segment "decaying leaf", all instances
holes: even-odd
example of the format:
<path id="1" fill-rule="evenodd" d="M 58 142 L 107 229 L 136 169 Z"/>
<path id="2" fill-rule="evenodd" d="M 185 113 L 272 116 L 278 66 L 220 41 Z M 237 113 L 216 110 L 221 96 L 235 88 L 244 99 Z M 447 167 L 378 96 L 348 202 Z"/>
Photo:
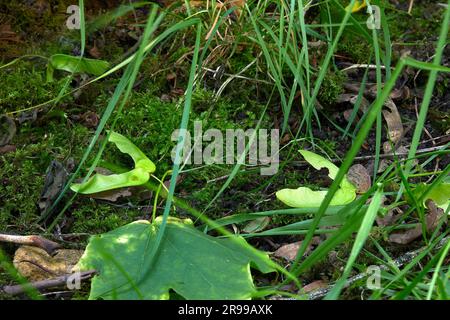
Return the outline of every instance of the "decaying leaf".
<path id="1" fill-rule="evenodd" d="M 427 232 L 433 232 L 439 224 L 444 214 L 444 211 L 436 206 L 436 205 L 432 200 L 427 201 L 428 212 L 425 217 L 426 228 Z M 415 228 L 407 230 L 407 231 L 399 233 L 394 233 L 389 236 L 389 241 L 393 243 L 402 244 L 407 244 L 422 236 L 422 224 L 418 223 Z"/>
<path id="2" fill-rule="evenodd" d="M 360 194 L 364 193 L 370 189 L 371 185 L 371 177 L 368 171 L 363 165 L 359 164 L 355 164 L 349 168 L 349 170 L 347 174 L 347 178 L 356 188 L 356 192 Z"/>
<path id="3" fill-rule="evenodd" d="M 337 99 L 337 103 L 342 103 L 347 102 L 355 106 L 358 100 L 358 94 L 348 93 L 344 93 L 339 95 Z M 359 107 L 362 112 L 367 112 L 369 108 L 370 104 L 370 103 L 364 96 L 360 96 L 362 97 L 359 97 L 360 103 Z"/>
<path id="4" fill-rule="evenodd" d="M 282 258 L 288 261 L 294 261 L 296 257 L 298 251 L 302 243 L 302 241 L 297 241 L 299 242 L 296 242 L 284 245 L 277 249 L 273 254 L 276 257 Z M 316 236 L 312 240 L 305 251 L 304 255 L 308 255 L 311 251 L 313 247 L 314 246 L 319 244 L 320 242 L 320 238 Z"/>
<path id="5" fill-rule="evenodd" d="M 327 282 L 326 282 L 323 280 L 316 280 L 302 287 L 301 293 L 309 293 L 313 291 L 315 291 L 319 289 L 327 288 L 328 286 Z"/>
<path id="6" fill-rule="evenodd" d="M 46 171 L 46 175 L 43 188 L 40 197 L 38 204 L 41 214 L 42 215 L 46 215 L 51 213 L 48 211 L 64 187 L 67 181 L 70 171 L 61 163 L 56 160 L 52 160 Z"/>
<path id="7" fill-rule="evenodd" d="M 27 246 L 22 246 L 16 250 L 14 257 L 13 264 L 20 274 L 31 281 L 36 281 L 48 279 L 67 274 L 72 272 L 73 267 L 77 264 L 83 253 L 83 250 L 62 249 L 56 250 L 56 254 L 54 256 L 50 256 L 45 250 L 35 247 Z"/>
<path id="8" fill-rule="evenodd" d="M 14 120 L 9 117 L 6 115 L 0 115 L 0 146 L 3 146 L 8 144 L 12 140 L 16 133 L 16 126 Z"/>
<path id="9" fill-rule="evenodd" d="M 382 110 L 383 115 L 387 124 L 388 130 L 388 140 L 383 145 L 384 152 L 387 153 L 392 152 L 391 143 L 395 146 L 399 143 L 404 134 L 404 130 L 401 118 L 397 108 L 394 102 L 390 98 L 386 100 L 385 105 L 389 110 Z"/>

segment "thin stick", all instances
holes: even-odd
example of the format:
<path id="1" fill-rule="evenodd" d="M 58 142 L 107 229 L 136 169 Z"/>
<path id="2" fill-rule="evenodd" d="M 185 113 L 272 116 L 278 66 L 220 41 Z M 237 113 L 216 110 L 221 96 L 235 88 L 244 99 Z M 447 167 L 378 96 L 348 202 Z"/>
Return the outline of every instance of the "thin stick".
<path id="1" fill-rule="evenodd" d="M 61 247 L 60 244 L 57 243 L 36 235 L 22 236 L 16 235 L 0 234 L 0 242 L 8 242 L 17 244 L 33 246 L 41 248 L 51 255 L 55 250 Z"/>
<path id="2" fill-rule="evenodd" d="M 36 289 L 40 291 L 45 289 L 66 286 L 71 280 L 71 278 L 76 274 L 75 273 L 67 274 L 51 279 L 33 282 L 23 285 L 18 285 L 6 286 L 0 287 L 0 292 L 2 292 L 11 295 L 16 295 L 21 294 L 25 292 L 28 286 L 34 287 Z M 96 272 L 96 270 L 87 270 L 89 271 L 79 272 L 79 281 L 90 279 Z"/>

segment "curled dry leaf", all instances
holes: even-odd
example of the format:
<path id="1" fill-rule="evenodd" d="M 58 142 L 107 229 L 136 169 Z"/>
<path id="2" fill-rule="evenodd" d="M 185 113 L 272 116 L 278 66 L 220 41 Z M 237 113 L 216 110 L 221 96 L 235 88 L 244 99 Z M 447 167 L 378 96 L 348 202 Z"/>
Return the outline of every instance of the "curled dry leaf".
<path id="1" fill-rule="evenodd" d="M 340 94 L 337 99 L 337 103 L 342 103 L 347 102 L 353 105 L 357 104 L 358 98 L 358 94 L 354 94 L 344 93 L 345 94 Z M 370 102 L 363 96 L 361 97 L 360 98 L 360 108 L 364 113 L 368 111 L 370 104 Z"/>
<path id="2" fill-rule="evenodd" d="M 82 256 L 83 250 L 63 249 L 55 250 L 56 254 L 52 257 L 44 250 L 36 247 L 26 246 L 21 246 L 15 253 L 13 263 L 15 267 L 21 275 L 32 281 L 38 281 L 52 278 L 66 274 L 71 273 L 73 268 Z"/>
<path id="3" fill-rule="evenodd" d="M 371 179 L 370 175 L 368 171 L 363 165 L 359 164 L 354 164 L 356 165 L 351 166 L 347 174 L 347 178 L 356 188 L 357 193 L 365 193 L 371 186 Z"/>
<path id="4" fill-rule="evenodd" d="M 88 111 L 81 115 L 82 124 L 88 128 L 96 128 L 98 125 L 99 121 L 99 117 L 96 113 L 91 111 Z"/>
<path id="5" fill-rule="evenodd" d="M 69 170 L 65 168 L 63 164 L 55 160 L 52 160 L 46 171 L 46 175 L 43 188 L 41 192 L 40 198 L 38 204 L 41 214 L 44 215 L 51 214 L 48 211 L 64 187 L 67 181 L 69 173 Z"/>
<path id="6" fill-rule="evenodd" d="M 390 210 L 386 213 L 384 217 L 377 217 L 376 219 L 377 225 L 381 227 L 388 226 L 393 224 L 400 218 L 403 213 L 403 211 L 399 208 L 397 207 Z"/>
<path id="7" fill-rule="evenodd" d="M 385 106 L 390 110 L 383 110 L 382 112 L 388 127 L 388 140 L 383 145 L 384 152 L 387 153 L 392 152 L 391 143 L 395 146 L 399 143 L 404 134 L 404 130 L 401 118 L 397 108 L 395 104 L 391 99 L 386 99 Z"/>
<path id="8" fill-rule="evenodd" d="M 66 167 L 58 161 L 52 160 L 46 170 L 44 185 L 42 189 L 38 204 L 40 210 L 42 215 L 47 215 L 51 213 L 47 211 L 52 207 L 53 203 L 59 195 L 66 183 L 69 175 L 74 165 L 73 160 L 69 160 Z"/>
<path id="9" fill-rule="evenodd" d="M 288 244 L 282 246 L 273 253 L 274 256 L 279 258 L 283 258 L 288 261 L 294 261 L 296 257 L 298 251 L 302 243 L 302 241 L 292 243 Z M 306 250 L 304 255 L 308 255 L 312 250 L 314 245 L 318 245 L 320 242 L 320 237 L 315 236 L 317 237 L 314 237 Z"/>

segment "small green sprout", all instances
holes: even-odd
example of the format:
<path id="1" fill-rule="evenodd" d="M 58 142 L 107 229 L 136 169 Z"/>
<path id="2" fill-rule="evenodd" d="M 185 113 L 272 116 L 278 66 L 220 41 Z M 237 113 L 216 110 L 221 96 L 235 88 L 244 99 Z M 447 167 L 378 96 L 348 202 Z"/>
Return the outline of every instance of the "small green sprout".
<path id="1" fill-rule="evenodd" d="M 147 158 L 145 154 L 135 145 L 125 137 L 115 132 L 111 132 L 108 141 L 114 143 L 120 151 L 131 156 L 135 165 L 134 169 L 124 173 L 108 175 L 96 174 L 83 184 L 72 184 L 70 188 L 75 192 L 85 194 L 89 194 L 126 187 L 135 186 L 145 184 L 150 179 L 150 175 L 154 172 L 156 168 L 153 162 Z"/>
<path id="2" fill-rule="evenodd" d="M 306 187 L 300 187 L 296 189 L 282 189 L 275 194 L 277 198 L 288 206 L 299 208 L 310 208 L 319 207 L 327 194 L 328 190 L 314 191 Z M 338 189 L 330 203 L 331 206 L 345 205 L 353 201 L 356 197 L 356 189 L 350 181 L 345 176 L 340 185 L 340 189 Z M 321 156 L 306 150 L 300 150 L 300 152 L 307 162 L 312 165 L 315 169 L 319 170 L 326 167 L 329 171 L 328 176 L 334 180 L 339 169 L 336 165 Z"/>

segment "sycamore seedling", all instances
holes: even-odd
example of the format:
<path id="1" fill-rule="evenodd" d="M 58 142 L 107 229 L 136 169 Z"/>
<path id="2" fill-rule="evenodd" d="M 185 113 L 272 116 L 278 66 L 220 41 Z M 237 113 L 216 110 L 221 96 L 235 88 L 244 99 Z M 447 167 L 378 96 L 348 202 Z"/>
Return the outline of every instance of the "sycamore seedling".
<path id="1" fill-rule="evenodd" d="M 327 194 L 328 190 L 324 190 L 314 191 L 307 187 L 300 187 L 296 189 L 282 189 L 275 194 L 277 198 L 288 206 L 299 208 L 312 208 L 319 207 Z M 356 188 L 345 176 L 338 190 L 331 201 L 330 205 L 333 206 L 345 205 L 353 201 L 356 197 Z M 306 150 L 300 150 L 300 152 L 307 162 L 312 165 L 315 169 L 319 170 L 326 167 L 329 171 L 328 176 L 334 180 L 339 169 L 336 165 L 321 156 Z"/>
<path id="2" fill-rule="evenodd" d="M 70 188 L 75 192 L 85 194 L 89 194 L 126 187 L 135 186 L 145 184 L 150 179 L 150 175 L 154 172 L 156 168 L 154 164 L 139 148 L 126 138 L 120 134 L 115 132 L 111 132 L 108 141 L 114 143 L 121 152 L 130 155 L 134 162 L 135 168 L 125 173 L 108 175 L 103 175 L 98 173 L 92 176 L 89 180 L 84 183 L 78 184 L 72 184 Z"/>

